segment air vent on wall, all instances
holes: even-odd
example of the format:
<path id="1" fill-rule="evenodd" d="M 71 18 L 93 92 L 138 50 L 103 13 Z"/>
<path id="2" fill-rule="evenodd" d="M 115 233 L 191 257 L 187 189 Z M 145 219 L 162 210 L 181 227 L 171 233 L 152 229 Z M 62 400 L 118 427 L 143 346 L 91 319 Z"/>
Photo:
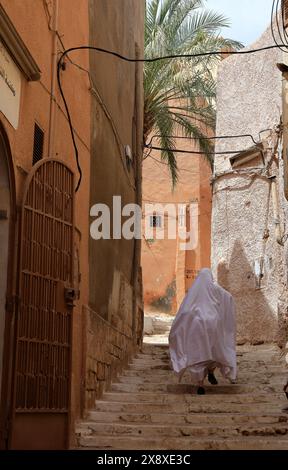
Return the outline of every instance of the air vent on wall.
<path id="1" fill-rule="evenodd" d="M 43 155 L 44 137 L 44 133 L 42 129 L 35 123 L 34 132 L 34 137 L 33 156 L 33 165 L 34 165 L 39 161 L 42 159 Z"/>
<path id="2" fill-rule="evenodd" d="M 282 7 L 283 15 L 284 27 L 287 28 L 288 26 L 288 0 L 282 0 Z"/>

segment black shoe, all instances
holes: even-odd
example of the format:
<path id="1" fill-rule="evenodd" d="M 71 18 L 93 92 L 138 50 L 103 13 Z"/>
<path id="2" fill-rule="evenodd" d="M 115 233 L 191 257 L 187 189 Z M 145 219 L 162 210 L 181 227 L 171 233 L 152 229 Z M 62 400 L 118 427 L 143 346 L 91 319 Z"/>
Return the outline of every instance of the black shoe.
<path id="1" fill-rule="evenodd" d="M 205 391 L 204 387 L 199 386 L 197 390 L 197 394 L 200 395 L 205 395 Z"/>
<path id="2" fill-rule="evenodd" d="M 217 385 L 218 383 L 218 382 L 213 372 L 211 374 L 209 371 L 208 375 L 208 379 L 209 383 L 213 385 Z"/>

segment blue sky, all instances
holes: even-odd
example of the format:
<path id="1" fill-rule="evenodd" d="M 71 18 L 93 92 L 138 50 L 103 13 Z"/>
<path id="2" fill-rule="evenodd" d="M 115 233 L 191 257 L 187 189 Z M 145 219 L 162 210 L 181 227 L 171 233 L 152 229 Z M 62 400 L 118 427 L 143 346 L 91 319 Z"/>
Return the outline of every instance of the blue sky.
<path id="1" fill-rule="evenodd" d="M 223 14 L 230 19 L 231 26 L 229 29 L 225 27 L 225 36 L 239 41 L 246 45 L 248 45 L 255 41 L 262 33 L 270 23 L 272 5 L 273 1 L 269 0 L 207 0 L 206 3 L 208 8 Z"/>

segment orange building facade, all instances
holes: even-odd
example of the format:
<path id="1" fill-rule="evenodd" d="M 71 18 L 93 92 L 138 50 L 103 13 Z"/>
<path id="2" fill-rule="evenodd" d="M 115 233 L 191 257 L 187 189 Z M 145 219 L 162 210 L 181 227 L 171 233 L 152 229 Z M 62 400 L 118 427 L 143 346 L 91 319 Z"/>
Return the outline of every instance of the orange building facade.
<path id="1" fill-rule="evenodd" d="M 177 154 L 179 173 L 178 183 L 173 191 L 172 187 L 171 178 L 168 167 L 161 159 L 159 152 L 155 151 L 150 156 L 144 160 L 143 171 L 143 230 L 142 261 L 145 311 L 175 314 L 199 270 L 204 267 L 210 267 L 211 211 L 211 167 L 201 154 Z M 152 205 L 158 204 L 165 206 L 169 204 L 176 207 L 176 238 L 169 240 L 168 227 L 175 218 L 175 214 L 168 215 L 167 211 L 162 212 Z M 197 147 L 187 140 L 179 138 L 176 145 L 180 150 L 192 150 L 197 151 Z M 181 231 L 192 233 L 189 245 L 184 249 L 185 242 Z M 156 235 L 156 230 L 158 230 L 163 239 Z"/>
<path id="2" fill-rule="evenodd" d="M 74 422 L 93 406 L 109 381 L 128 359 L 141 339 L 141 302 L 139 245 L 136 241 L 90 240 L 90 207 L 97 202 L 111 203 L 114 194 L 122 196 L 124 203 L 137 202 L 137 185 L 141 148 L 143 96 L 141 68 L 78 49 L 65 58 L 59 74 L 71 116 L 79 159 L 77 164 L 66 112 L 57 82 L 57 63 L 64 49 L 92 44 L 128 55 L 143 54 L 144 20 L 144 1 L 124 0 L 122 6 L 112 0 L 55 0 L 51 1 L 19 0 L 0 0 L 0 259 L 1 263 L 0 286 L 0 448 L 27 449 L 62 449 L 74 445 Z M 124 148 L 129 145 L 132 150 L 132 162 L 126 162 Z M 83 174 L 79 190 L 75 193 L 79 177 L 79 165 Z M 112 133 L 117 128 L 118 141 Z M 127 178 L 131 184 L 127 191 Z"/>

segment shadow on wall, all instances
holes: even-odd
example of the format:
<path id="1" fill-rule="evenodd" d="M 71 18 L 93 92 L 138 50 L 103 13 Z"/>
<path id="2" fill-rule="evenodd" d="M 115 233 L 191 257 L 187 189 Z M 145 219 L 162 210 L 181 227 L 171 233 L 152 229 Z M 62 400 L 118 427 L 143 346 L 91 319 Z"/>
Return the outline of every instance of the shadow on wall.
<path id="1" fill-rule="evenodd" d="M 250 343 L 254 345 L 269 342 L 274 342 L 277 338 L 278 325 L 277 312 L 277 306 L 273 310 L 271 294 L 271 287 L 268 293 L 266 289 L 268 282 L 268 274 L 258 278 L 255 273 L 254 267 L 251 266 L 247 259 L 241 242 L 238 240 L 234 245 L 229 265 L 223 260 L 220 261 L 217 268 L 217 280 L 219 284 L 233 295 L 236 304 L 237 324 L 237 344 L 241 344 Z M 267 301 L 271 299 L 271 304 Z"/>

